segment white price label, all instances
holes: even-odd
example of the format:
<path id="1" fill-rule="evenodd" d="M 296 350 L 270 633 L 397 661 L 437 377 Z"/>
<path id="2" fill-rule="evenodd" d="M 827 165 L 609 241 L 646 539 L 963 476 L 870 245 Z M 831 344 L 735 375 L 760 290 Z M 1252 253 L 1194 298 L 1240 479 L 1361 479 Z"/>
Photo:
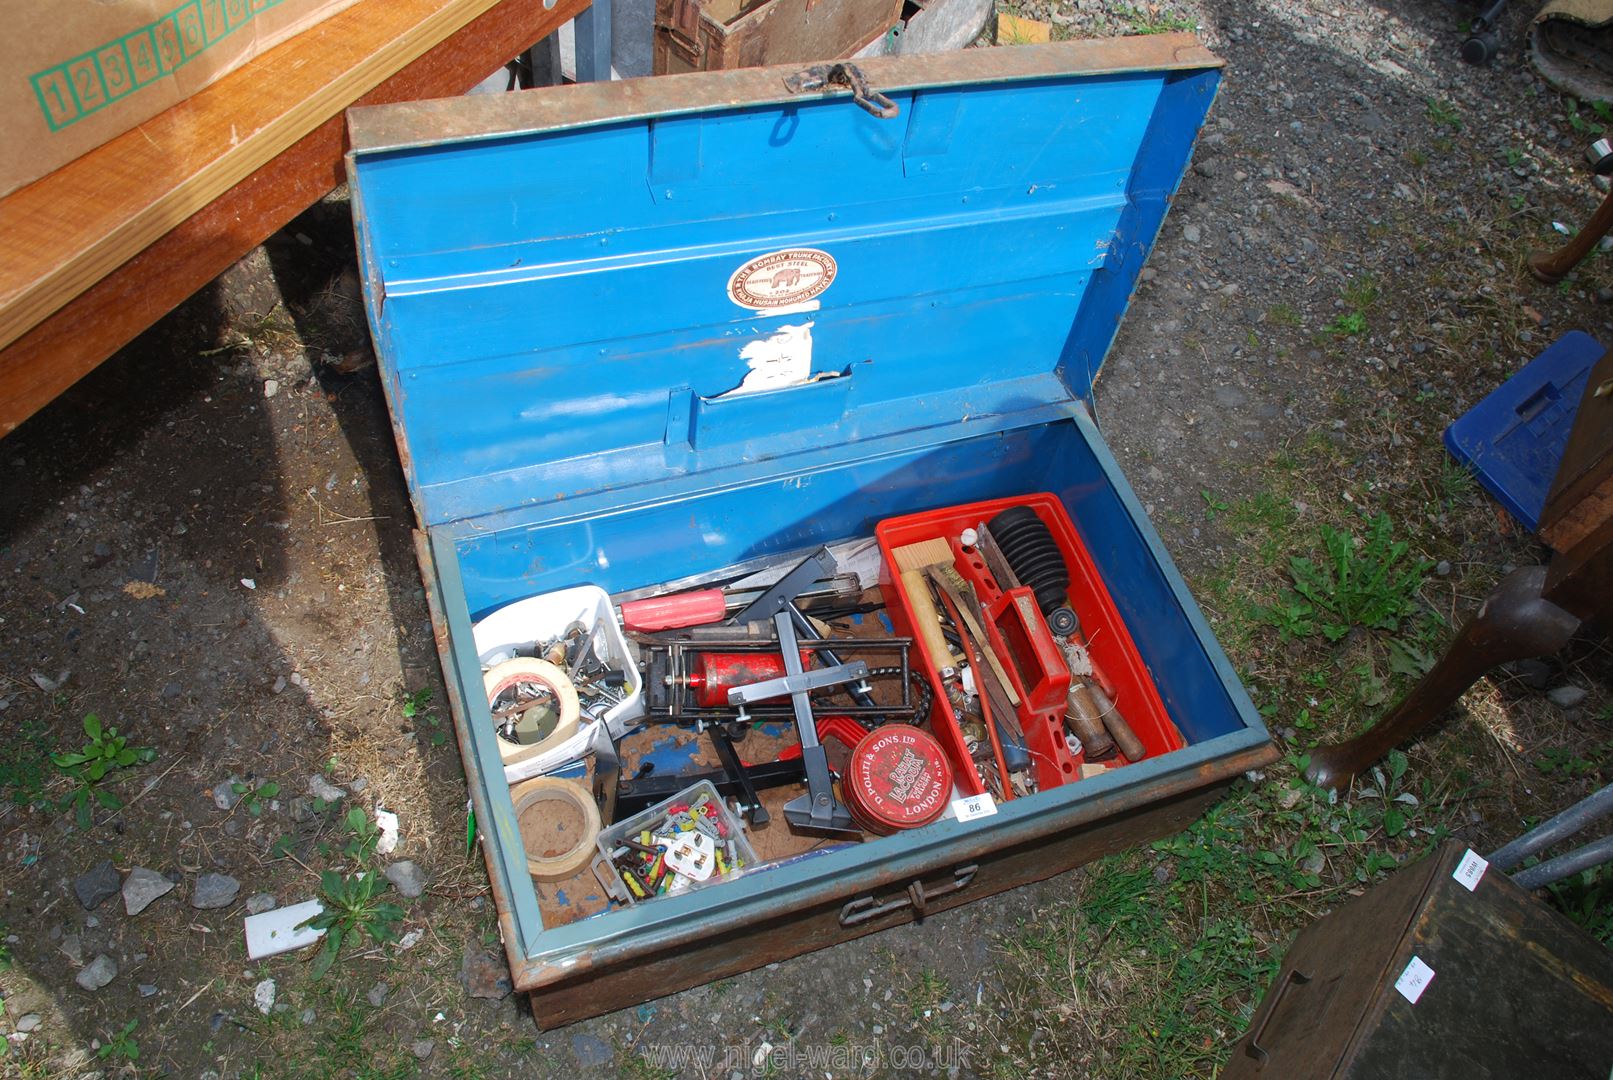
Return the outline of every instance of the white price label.
<path id="1" fill-rule="evenodd" d="M 997 812 L 995 802 L 990 793 L 982 793 L 977 795 L 955 800 L 951 804 L 954 815 L 958 821 L 966 822 L 991 816 Z"/>
<path id="2" fill-rule="evenodd" d="M 1453 873 L 1453 878 L 1468 890 L 1473 891 L 1482 878 L 1489 865 L 1487 861 L 1469 848 Z"/>
<path id="3" fill-rule="evenodd" d="M 1416 1004 L 1436 973 L 1418 957 L 1413 956 L 1403 972 L 1396 981 L 1395 988 L 1409 1003 Z"/>

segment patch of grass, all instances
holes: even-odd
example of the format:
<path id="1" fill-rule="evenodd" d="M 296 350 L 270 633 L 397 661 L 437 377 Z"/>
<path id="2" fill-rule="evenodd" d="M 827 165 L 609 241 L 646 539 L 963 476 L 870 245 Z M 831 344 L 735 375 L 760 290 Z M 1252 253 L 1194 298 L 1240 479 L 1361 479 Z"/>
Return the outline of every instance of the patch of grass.
<path id="1" fill-rule="evenodd" d="M 1231 509 L 1231 504 L 1217 497 L 1207 489 L 1201 489 L 1200 494 L 1206 505 L 1206 520 L 1215 521 L 1217 513 L 1223 513 Z"/>
<path id="2" fill-rule="evenodd" d="M 1338 316 L 1325 327 L 1326 332 L 1335 336 L 1356 336 L 1365 332 L 1368 324 L 1363 313 L 1355 311 L 1351 311 Z"/>
<path id="3" fill-rule="evenodd" d="M 1426 111 L 1428 117 L 1436 126 L 1449 129 L 1453 131 L 1459 131 L 1462 127 L 1462 121 L 1455 105 L 1451 101 L 1440 99 L 1428 99 Z"/>
<path id="4" fill-rule="evenodd" d="M 260 816 L 267 803 L 279 793 L 279 785 L 273 781 L 254 786 L 240 782 L 234 782 L 231 786 L 233 792 L 240 797 L 240 802 L 252 817 Z"/>
<path id="5" fill-rule="evenodd" d="M 1227 527 L 1256 542 L 1258 554 L 1263 565 L 1273 565 L 1288 542 L 1290 532 L 1298 517 L 1292 501 L 1279 497 L 1269 490 L 1261 490 L 1249 498 L 1237 500 L 1229 509 L 1226 522 Z"/>
<path id="6" fill-rule="evenodd" d="M 344 855 L 358 864 L 367 864 L 373 856 L 381 835 L 379 828 L 361 807 L 353 807 L 347 811 L 342 820 L 343 826 L 350 837 L 341 849 Z"/>
<path id="7" fill-rule="evenodd" d="M 1125 4 L 1116 4 L 1113 9 L 1115 14 L 1126 22 L 1128 29 L 1135 34 L 1148 35 L 1193 30 L 1197 26 L 1193 19 L 1160 10 L 1159 5 L 1147 4 L 1140 8 Z"/>
<path id="8" fill-rule="evenodd" d="M 44 723 L 31 718 L 22 722 L 15 732 L 0 747 L 0 789 L 5 800 L 17 806 L 40 806 L 49 803 L 43 791 L 51 772 L 49 738 Z"/>
<path id="9" fill-rule="evenodd" d="M 933 1011 L 946 998 L 949 988 L 946 980 L 933 969 L 925 968 L 920 971 L 913 983 L 907 990 L 907 1000 L 910 1012 L 915 1019 L 923 1018 L 927 1012 Z"/>
<path id="10" fill-rule="evenodd" d="M 1609 124 L 1613 122 L 1613 107 L 1604 102 L 1582 102 L 1577 99 L 1570 97 L 1565 99 L 1565 114 L 1570 127 L 1579 134 L 1599 136 L 1605 133 Z"/>
<path id="11" fill-rule="evenodd" d="M 1353 278 L 1342 290 L 1342 297 L 1346 304 L 1354 310 L 1363 311 L 1375 304 L 1380 296 L 1380 290 L 1375 277 L 1369 274 L 1361 274 Z"/>
<path id="12" fill-rule="evenodd" d="M 1545 748 L 1535 757 L 1534 764 L 1542 773 L 1571 779 L 1599 774 L 1613 757 L 1613 740 L 1592 746 L 1560 747 Z"/>
<path id="13" fill-rule="evenodd" d="M 401 706 L 404 717 L 414 722 L 418 737 L 422 735 L 432 747 L 442 747 L 447 742 L 447 734 L 442 718 L 431 705 L 433 691 L 428 687 L 404 694 Z"/>
<path id="14" fill-rule="evenodd" d="M 643 1053 L 633 1053 L 623 1056 L 620 1075 L 635 1080 L 671 1080 L 678 1075 L 675 1068 L 658 1065 Z"/>
<path id="15" fill-rule="evenodd" d="M 1465 466 L 1448 457 L 1442 457 L 1440 462 L 1439 493 L 1442 502 L 1441 509 L 1447 511 L 1474 497 L 1477 491 L 1477 483 L 1474 474 Z"/>
<path id="16" fill-rule="evenodd" d="M 120 810 L 124 804 L 109 788 L 101 786 L 103 780 L 123 769 L 155 760 L 154 749 L 128 747 L 126 738 L 120 736 L 115 728 L 105 727 L 95 714 L 88 714 L 83 721 L 83 729 L 87 739 L 79 751 L 53 754 L 52 759 L 60 771 L 76 782 L 76 788 L 59 805 L 59 809 L 73 808 L 79 829 L 89 829 L 93 819 L 92 800 L 108 810 Z"/>
<path id="17" fill-rule="evenodd" d="M 140 1048 L 132 1033 L 138 1025 L 138 1019 L 129 1021 L 117 1034 L 108 1037 L 96 1051 L 96 1057 L 103 1060 L 112 1059 L 130 1063 L 138 1062 L 140 1055 Z"/>
<path id="18" fill-rule="evenodd" d="M 1417 594 L 1432 563 L 1409 556 L 1409 543 L 1392 539 L 1392 527 L 1387 515 L 1379 513 L 1370 520 L 1362 538 L 1324 524 L 1320 531 L 1323 549 L 1320 558 L 1296 556 L 1290 560 L 1291 591 L 1272 612 L 1271 619 L 1287 637 L 1300 637 L 1319 632 L 1330 641 L 1339 641 L 1354 627 L 1392 631 L 1399 629 L 1401 621 L 1419 610 Z"/>
<path id="19" fill-rule="evenodd" d="M 1277 325 L 1298 328 L 1304 323 L 1298 310 L 1288 303 L 1278 303 L 1267 310 L 1266 315 L 1268 321 Z"/>
<path id="20" fill-rule="evenodd" d="M 399 905 L 377 899 L 391 888 L 390 884 L 378 871 L 370 870 L 347 876 L 328 870 L 322 873 L 320 891 L 325 910 L 302 925 L 326 931 L 321 947 L 310 965 L 310 977 L 316 981 L 324 977 L 336 959 L 345 940 L 355 939 L 362 933 L 378 944 L 398 940 L 397 925 L 406 914 Z"/>
<path id="21" fill-rule="evenodd" d="M 419 1062 L 409 1050 L 407 1042 L 396 1038 L 381 1028 L 377 1018 L 383 1014 L 368 1008 L 362 997 L 350 988 L 324 981 L 313 985 L 310 995 L 321 1021 L 316 1038 L 299 1040 L 297 1060 L 288 1063 L 287 1075 L 322 1080 L 406 1080 L 419 1072 Z M 484 1076 L 478 1065 L 478 1071 L 457 1073 L 450 1069 L 450 1076 Z"/>
<path id="22" fill-rule="evenodd" d="M 1231 794 L 1181 834 L 1092 863 L 1079 879 L 1078 894 L 1038 914 L 1001 939 L 1003 999 L 994 1011 L 1007 1018 L 1032 1013 L 1038 1019 L 1012 1031 L 991 1031 L 991 1045 L 975 1048 L 980 1059 L 992 1058 L 992 1075 L 1064 1075 L 1176 1077 L 1213 1075 L 1269 984 L 1295 931 L 1363 885 L 1371 885 L 1406 860 L 1429 851 L 1444 831 L 1418 820 L 1426 805 L 1403 791 L 1408 770 L 1404 757 L 1388 761 L 1381 788 L 1349 797 L 1323 791 L 1303 781 L 1304 757 L 1290 757 L 1271 771 L 1263 784 L 1238 781 Z"/>
<path id="23" fill-rule="evenodd" d="M 1336 317 L 1325 328 L 1326 332 L 1335 336 L 1355 336 L 1366 332 L 1368 325 L 1366 313 L 1379 300 L 1380 292 L 1376 279 L 1371 275 L 1363 274 L 1355 277 L 1341 289 L 1341 297 L 1348 310 Z"/>
<path id="24" fill-rule="evenodd" d="M 1613 869 L 1604 864 L 1547 887 L 1559 908 L 1571 919 L 1603 943 L 1613 947 Z"/>

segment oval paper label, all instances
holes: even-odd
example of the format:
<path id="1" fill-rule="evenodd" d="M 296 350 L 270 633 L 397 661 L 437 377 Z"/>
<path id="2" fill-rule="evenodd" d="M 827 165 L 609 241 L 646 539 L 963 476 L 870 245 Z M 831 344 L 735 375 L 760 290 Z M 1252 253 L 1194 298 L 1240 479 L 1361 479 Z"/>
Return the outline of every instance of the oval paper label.
<path id="1" fill-rule="evenodd" d="M 833 257 L 818 249 L 789 249 L 757 257 L 736 270 L 729 280 L 727 290 L 730 297 L 736 304 L 755 310 L 791 307 L 814 299 L 827 289 L 836 276 L 837 266 Z"/>

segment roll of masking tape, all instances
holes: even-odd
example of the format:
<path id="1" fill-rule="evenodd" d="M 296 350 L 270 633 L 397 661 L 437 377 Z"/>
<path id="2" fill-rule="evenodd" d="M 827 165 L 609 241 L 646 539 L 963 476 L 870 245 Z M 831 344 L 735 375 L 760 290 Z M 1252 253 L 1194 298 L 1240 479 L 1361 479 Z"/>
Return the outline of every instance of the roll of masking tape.
<path id="1" fill-rule="evenodd" d="M 495 665 L 484 674 L 484 686 L 494 718 L 501 758 L 506 767 L 544 753 L 571 738 L 578 730 L 580 706 L 577 690 L 564 671 L 553 663 L 532 657 L 518 657 Z M 530 708 L 520 709 L 522 700 L 531 701 Z M 501 706 L 499 699 L 502 695 L 507 699 Z"/>
<path id="2" fill-rule="evenodd" d="M 586 868 L 597 853 L 596 842 L 602 827 L 598 808 L 587 790 L 575 782 L 551 777 L 538 777 L 515 784 L 510 793 L 530 875 L 541 883 L 568 880 Z"/>

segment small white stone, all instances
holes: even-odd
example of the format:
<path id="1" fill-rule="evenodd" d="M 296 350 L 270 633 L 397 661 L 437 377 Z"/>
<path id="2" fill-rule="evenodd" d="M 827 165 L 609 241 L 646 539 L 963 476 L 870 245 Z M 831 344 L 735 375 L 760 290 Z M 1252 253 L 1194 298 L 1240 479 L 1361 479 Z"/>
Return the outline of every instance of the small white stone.
<path id="1" fill-rule="evenodd" d="M 277 987 L 274 979 L 270 978 L 261 981 L 255 986 L 253 996 L 254 1004 L 260 1013 L 267 1015 L 271 1012 L 275 1004 Z"/>

